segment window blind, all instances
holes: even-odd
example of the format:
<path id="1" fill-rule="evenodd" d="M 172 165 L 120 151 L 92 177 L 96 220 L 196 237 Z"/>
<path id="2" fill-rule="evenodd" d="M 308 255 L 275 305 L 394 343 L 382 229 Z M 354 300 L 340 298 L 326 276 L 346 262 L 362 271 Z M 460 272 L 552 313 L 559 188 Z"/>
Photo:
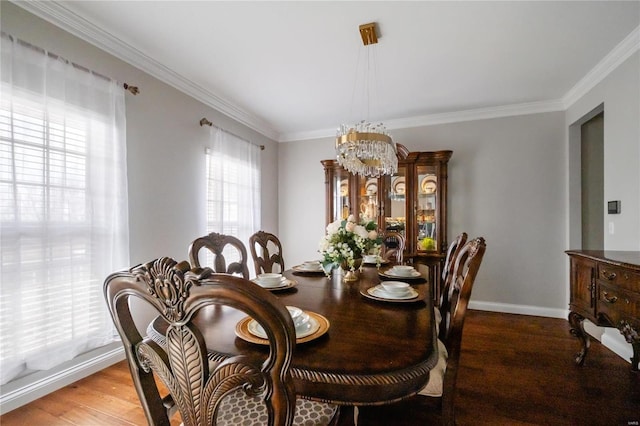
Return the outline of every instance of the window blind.
<path id="1" fill-rule="evenodd" d="M 128 265 L 128 240 L 126 176 L 126 159 L 124 141 L 124 102 L 122 91 L 115 82 L 93 76 L 43 52 L 24 46 L 4 34 L 2 40 L 3 56 L 0 110 L 0 357 L 1 383 L 33 370 L 48 369 L 81 353 L 113 341 L 113 328 L 102 293 L 102 282 L 108 273 Z M 47 78 L 51 72 L 64 79 Z"/>

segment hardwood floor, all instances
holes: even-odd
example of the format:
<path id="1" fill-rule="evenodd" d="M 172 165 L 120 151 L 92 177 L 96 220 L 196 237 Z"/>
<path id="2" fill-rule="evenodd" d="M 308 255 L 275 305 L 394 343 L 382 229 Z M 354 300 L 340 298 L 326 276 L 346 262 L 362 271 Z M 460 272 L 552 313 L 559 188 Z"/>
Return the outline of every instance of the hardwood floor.
<path id="1" fill-rule="evenodd" d="M 469 311 L 465 326 L 456 404 L 458 425 L 638 425 L 640 421 L 640 374 L 631 372 L 629 364 L 594 340 L 584 366 L 579 368 L 573 364 L 573 355 L 578 349 L 577 339 L 569 335 L 569 326 L 567 320 L 474 311 Z M 24 425 L 142 425 L 146 423 L 125 362 L 121 362 L 113 366 L 2 416 L 0 422 L 1 426 Z M 379 425 L 398 425 L 394 418 L 379 418 Z M 419 411 L 411 414 L 412 424 L 422 424 Z M 171 423 L 179 426 L 179 418 Z"/>

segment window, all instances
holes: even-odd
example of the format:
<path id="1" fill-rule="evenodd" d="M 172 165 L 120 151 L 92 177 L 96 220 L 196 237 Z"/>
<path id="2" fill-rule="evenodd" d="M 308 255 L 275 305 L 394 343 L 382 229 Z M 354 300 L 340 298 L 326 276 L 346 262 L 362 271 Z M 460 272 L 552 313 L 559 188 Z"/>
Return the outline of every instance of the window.
<path id="1" fill-rule="evenodd" d="M 2 373 L 1 384 L 32 370 L 48 369 L 81 353 L 113 341 L 113 327 L 102 292 L 103 281 L 110 272 L 128 265 L 128 240 L 126 174 L 126 157 L 124 137 L 124 90 L 115 82 L 82 70 L 62 59 L 2 34 L 2 77 L 0 92 L 0 362 Z"/>
<path id="2" fill-rule="evenodd" d="M 207 151 L 207 232 L 216 232 L 235 236 L 245 243 L 253 233 L 260 229 L 260 159 L 259 147 L 218 128 L 212 126 L 210 147 Z M 227 258 L 228 262 L 238 261 L 238 258 Z M 211 262 L 211 258 L 206 261 Z"/>

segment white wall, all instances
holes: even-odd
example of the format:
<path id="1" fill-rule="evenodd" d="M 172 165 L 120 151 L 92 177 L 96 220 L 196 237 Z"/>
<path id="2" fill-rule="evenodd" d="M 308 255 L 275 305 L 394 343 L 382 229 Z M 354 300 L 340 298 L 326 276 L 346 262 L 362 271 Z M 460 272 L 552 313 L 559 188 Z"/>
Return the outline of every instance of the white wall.
<path id="1" fill-rule="evenodd" d="M 484 236 L 487 241 L 487 251 L 475 285 L 473 299 L 476 307 L 564 317 L 568 302 L 566 291 L 564 230 L 565 226 L 565 147 L 564 112 L 540 114 L 393 130 L 392 134 L 396 142 L 404 144 L 411 151 L 454 150 L 449 169 L 449 239 L 465 230 L 471 237 Z M 280 149 L 281 161 L 279 165 L 280 234 L 289 264 L 295 264 L 309 258 L 317 257 L 317 243 L 324 231 L 325 210 L 323 169 L 320 160 L 334 157 L 332 137 L 318 140 L 283 143 Z"/>

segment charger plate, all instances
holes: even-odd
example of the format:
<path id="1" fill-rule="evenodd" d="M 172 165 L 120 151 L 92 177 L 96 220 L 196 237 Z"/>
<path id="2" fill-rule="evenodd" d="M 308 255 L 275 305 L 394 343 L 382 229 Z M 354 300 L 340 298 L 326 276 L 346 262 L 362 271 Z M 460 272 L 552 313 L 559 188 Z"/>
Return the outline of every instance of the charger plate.
<path id="1" fill-rule="evenodd" d="M 235 332 L 236 336 L 246 341 L 257 344 L 264 345 L 268 345 L 269 343 L 268 339 L 264 339 L 254 335 L 249 330 L 249 323 L 254 319 L 248 316 L 239 321 L 236 325 Z M 328 332 L 330 325 L 329 320 L 325 317 L 315 312 L 305 311 L 308 315 L 318 323 L 318 329 L 313 333 L 304 337 L 295 339 L 297 344 L 308 342 L 316 339 Z"/>

